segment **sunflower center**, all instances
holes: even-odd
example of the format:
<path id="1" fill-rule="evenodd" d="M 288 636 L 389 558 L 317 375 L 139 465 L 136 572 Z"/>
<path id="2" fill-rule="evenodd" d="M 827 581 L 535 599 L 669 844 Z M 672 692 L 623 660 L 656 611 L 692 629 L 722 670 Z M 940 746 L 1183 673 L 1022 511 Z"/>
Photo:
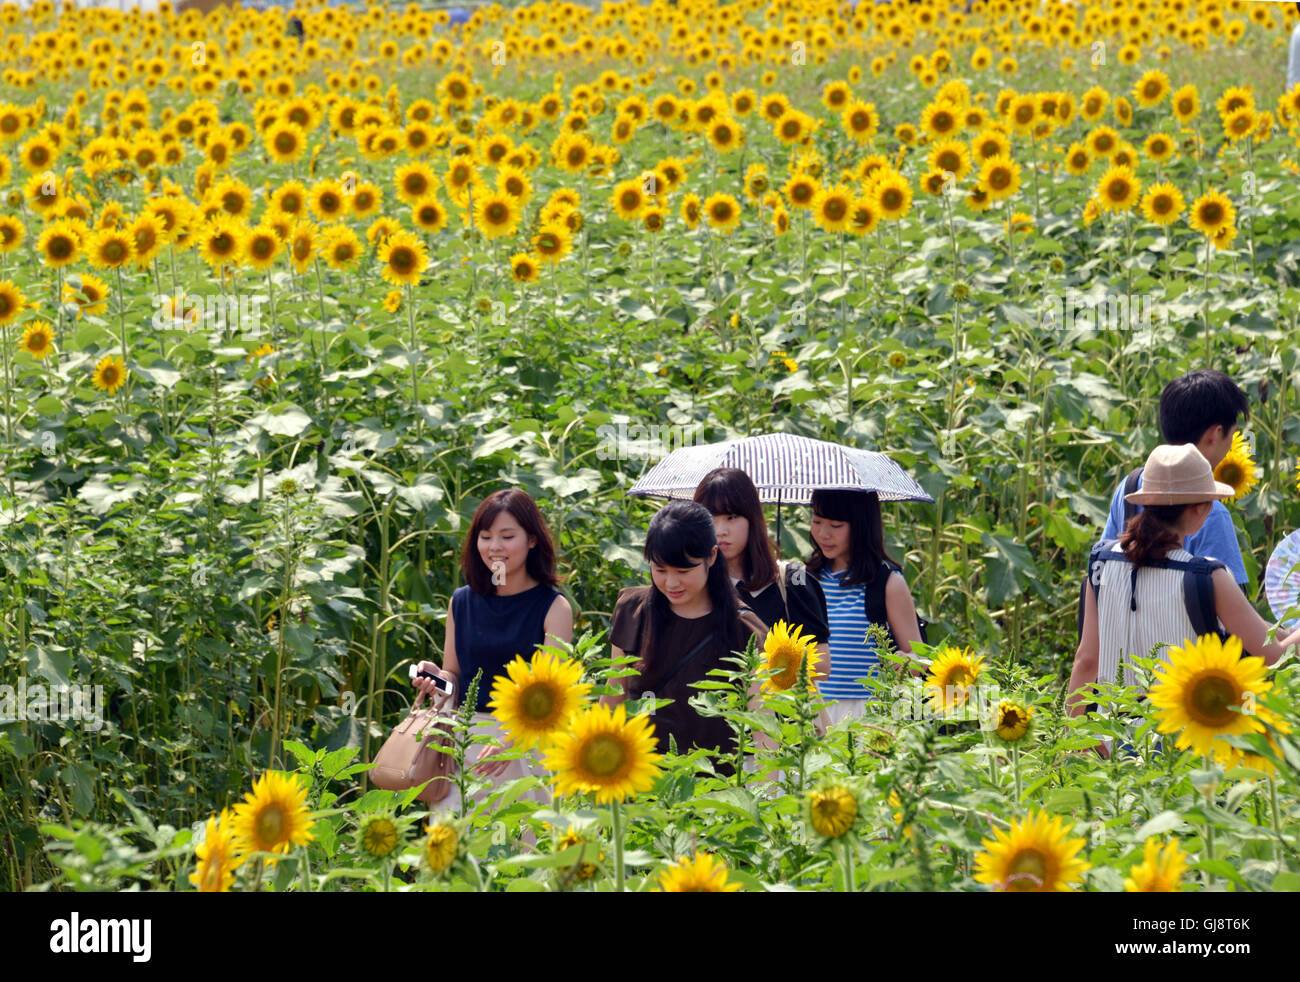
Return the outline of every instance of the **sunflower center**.
<path id="1" fill-rule="evenodd" d="M 970 684 L 972 678 L 968 670 L 964 667 L 960 667 L 953 668 L 948 677 L 948 686 L 965 686 Z"/>
<path id="2" fill-rule="evenodd" d="M 901 207 L 902 195 L 897 189 L 888 189 L 882 197 L 882 203 L 886 208 L 893 209 Z"/>
<path id="3" fill-rule="evenodd" d="M 1189 716 L 1199 724 L 1210 727 L 1222 727 L 1231 722 L 1235 715 L 1230 707 L 1238 703 L 1239 695 L 1237 687 L 1231 679 L 1221 674 L 1205 675 L 1194 681 L 1187 696 L 1186 709 Z"/>
<path id="4" fill-rule="evenodd" d="M 285 822 L 285 816 L 282 810 L 277 806 L 272 806 L 263 810 L 258 817 L 256 827 L 259 840 L 265 844 L 278 843 L 283 837 Z"/>
<path id="5" fill-rule="evenodd" d="M 1009 888 L 1022 890 L 1038 887 L 1043 883 L 1047 869 L 1045 857 L 1037 849 L 1026 849 L 1018 852 L 1009 867 Z"/>
<path id="6" fill-rule="evenodd" d="M 1003 714 L 1002 724 L 1004 728 L 1013 728 L 1019 725 L 1020 721 L 1019 714 L 1014 710 L 1008 710 Z"/>
<path id="7" fill-rule="evenodd" d="M 612 777 L 621 769 L 626 758 L 626 749 L 623 742 L 614 735 L 600 735 L 589 741 L 582 754 L 583 767 L 589 773 L 600 778 Z"/>
<path id="8" fill-rule="evenodd" d="M 1216 224 L 1222 220 L 1223 214 L 1222 208 L 1217 203 L 1211 202 L 1202 206 L 1201 213 L 1202 220 L 1207 224 Z"/>
<path id="9" fill-rule="evenodd" d="M 551 686 L 544 683 L 534 683 L 525 689 L 520 698 L 520 708 L 523 716 L 530 720 L 537 721 L 544 721 L 552 715 L 555 707 L 555 694 Z"/>

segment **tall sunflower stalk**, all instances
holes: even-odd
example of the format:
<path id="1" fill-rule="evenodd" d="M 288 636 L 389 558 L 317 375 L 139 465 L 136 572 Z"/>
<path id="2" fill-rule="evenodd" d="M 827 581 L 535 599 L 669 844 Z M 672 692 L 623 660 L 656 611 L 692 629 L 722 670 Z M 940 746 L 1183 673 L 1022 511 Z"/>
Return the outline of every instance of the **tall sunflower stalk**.
<path id="1" fill-rule="evenodd" d="M 477 704 L 477 695 L 483 673 L 481 667 L 476 673 L 466 689 L 452 725 L 453 732 L 450 752 L 454 757 L 457 787 L 459 792 L 459 818 L 463 819 L 465 815 L 469 782 L 469 777 L 465 764 L 468 750 L 477 740 L 471 731 L 473 718 Z"/>

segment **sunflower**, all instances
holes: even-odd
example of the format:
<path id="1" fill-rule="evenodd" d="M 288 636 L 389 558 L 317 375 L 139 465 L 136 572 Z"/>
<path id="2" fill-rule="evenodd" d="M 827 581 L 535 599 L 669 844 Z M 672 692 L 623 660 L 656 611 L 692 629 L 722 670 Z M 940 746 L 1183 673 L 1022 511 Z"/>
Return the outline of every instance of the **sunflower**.
<path id="1" fill-rule="evenodd" d="M 294 222 L 287 240 L 289 260 L 296 273 L 305 273 L 311 267 L 315 259 L 318 247 L 317 236 L 317 227 L 306 219 Z"/>
<path id="2" fill-rule="evenodd" d="M 244 244 L 244 260 L 249 267 L 261 271 L 268 270 L 273 265 L 281 250 L 281 241 L 273 229 L 266 225 L 260 225 L 247 232 Z"/>
<path id="3" fill-rule="evenodd" d="M 880 121 L 878 113 L 874 104 L 855 99 L 844 108 L 841 118 L 841 123 L 845 132 L 859 144 L 869 143 L 875 136 L 878 130 Z"/>
<path id="4" fill-rule="evenodd" d="M 1038 109 L 1038 101 L 1033 95 L 1021 95 L 1012 99 L 1007 115 L 1009 124 L 1019 133 L 1024 134 L 1031 133 L 1039 120 Z"/>
<path id="5" fill-rule="evenodd" d="M 351 227 L 343 223 L 326 229 L 323 236 L 322 255 L 329 267 L 336 270 L 347 271 L 355 267 L 363 251 L 360 240 Z"/>
<path id="6" fill-rule="evenodd" d="M 697 851 L 693 857 L 680 856 L 677 862 L 659 873 L 660 886 L 655 890 L 665 892 L 732 892 L 741 890 L 741 883 L 728 880 L 726 865 L 711 855 Z"/>
<path id="7" fill-rule="evenodd" d="M 0 254 L 8 253 L 18 248 L 22 243 L 26 233 L 25 225 L 15 216 L 9 215 L 0 215 Z"/>
<path id="8" fill-rule="evenodd" d="M 1120 142 L 1119 135 L 1114 129 L 1108 126 L 1099 126 L 1090 131 L 1086 138 L 1086 142 L 1089 152 L 1095 157 L 1108 157 L 1112 155 Z"/>
<path id="9" fill-rule="evenodd" d="M 1241 433 L 1237 431 L 1233 435 L 1231 446 L 1228 452 L 1215 469 L 1214 474 L 1215 480 L 1231 486 L 1234 491 L 1233 501 L 1238 500 L 1249 492 L 1258 481 L 1257 469 L 1250 450 Z"/>
<path id="10" fill-rule="evenodd" d="M 1166 226 L 1177 220 L 1185 208 L 1185 202 L 1180 190 L 1171 183 L 1165 182 L 1150 186 L 1142 197 L 1142 210 L 1147 221 L 1161 226 Z"/>
<path id="11" fill-rule="evenodd" d="M 945 713 L 965 704 L 971 687 L 980 673 L 984 660 L 983 656 L 974 656 L 968 648 L 959 649 L 946 645 L 933 660 L 925 684 L 928 700 L 936 711 Z"/>
<path id="12" fill-rule="evenodd" d="M 1243 106 L 1224 116 L 1222 121 L 1225 137 L 1234 144 L 1249 135 L 1258 123 L 1259 118 L 1253 108 Z"/>
<path id="13" fill-rule="evenodd" d="M 233 816 L 229 809 L 223 809 L 220 815 L 211 816 L 206 822 L 204 840 L 195 848 L 196 870 L 188 875 L 189 882 L 198 888 L 199 892 L 229 892 L 233 877 L 233 872 L 243 861 L 237 850 L 233 832 Z"/>
<path id="14" fill-rule="evenodd" d="M 1065 155 L 1065 166 L 1068 173 L 1077 176 L 1085 174 L 1090 168 L 1092 159 L 1087 149 L 1082 143 L 1074 142 L 1067 148 Z"/>
<path id="15" fill-rule="evenodd" d="M 1177 839 L 1171 838 L 1162 848 L 1157 838 L 1151 836 L 1145 841 L 1143 862 L 1131 868 L 1130 875 L 1123 880 L 1126 892 L 1177 892 L 1182 874 L 1187 866 L 1187 856 L 1181 850 Z"/>
<path id="16" fill-rule="evenodd" d="M 129 233 L 111 229 L 102 229 L 97 232 L 91 240 L 88 250 L 88 257 L 91 265 L 97 268 L 116 268 L 126 264 L 133 258 L 133 239 Z"/>
<path id="17" fill-rule="evenodd" d="M 874 186 L 873 199 L 881 218 L 892 221 L 901 219 L 909 212 L 912 200 L 912 189 L 906 178 L 897 173 L 888 173 L 879 179 Z"/>
<path id="18" fill-rule="evenodd" d="M 1153 133 L 1148 136 L 1144 142 L 1144 150 L 1149 159 L 1156 163 L 1164 163 L 1172 159 L 1176 151 L 1175 141 L 1165 133 Z"/>
<path id="19" fill-rule="evenodd" d="M 807 209 L 811 208 L 821 189 L 820 185 L 816 178 L 802 171 L 796 171 L 785 183 L 782 190 L 787 200 L 792 208 Z"/>
<path id="20" fill-rule="evenodd" d="M 544 223 L 532 239 L 532 245 L 538 259 L 543 262 L 558 263 L 572 250 L 572 235 L 567 225 L 561 221 Z"/>
<path id="21" fill-rule="evenodd" d="M 105 355 L 97 364 L 92 377 L 92 381 L 95 387 L 112 395 L 126 382 L 127 370 L 124 362 L 120 356 L 112 355 Z"/>
<path id="22" fill-rule="evenodd" d="M 729 153 L 745 145 L 744 132 L 742 127 L 734 121 L 724 116 L 719 116 L 708 125 L 707 134 L 709 141 L 715 150 L 720 153 Z"/>
<path id="23" fill-rule="evenodd" d="M 1024 820 L 1012 820 L 1010 831 L 996 830 L 994 840 L 984 839 L 982 843 L 986 851 L 976 854 L 976 881 L 991 885 L 1000 891 L 1037 892 L 1069 891 L 1072 883 L 1080 880 L 1091 864 L 1076 855 L 1087 845 L 1084 838 L 1067 838 L 1068 829 L 1061 818 L 1031 811 Z"/>
<path id="24" fill-rule="evenodd" d="M 1 281 L 0 286 L 0 325 L 4 325 L 13 321 L 16 317 L 27 305 L 24 294 L 10 281 Z"/>
<path id="25" fill-rule="evenodd" d="M 981 163 L 994 157 L 1010 157 L 1011 149 L 1010 141 L 1005 133 L 992 129 L 988 129 L 981 132 L 972 140 L 971 147 L 975 156 Z"/>
<path id="26" fill-rule="evenodd" d="M 272 125 L 263 136 L 268 154 L 275 163 L 292 163 L 300 158 L 306 150 L 306 134 L 301 127 L 291 122 L 285 121 Z"/>
<path id="27" fill-rule="evenodd" d="M 1215 737 L 1265 732 L 1263 721 L 1271 721 L 1273 716 L 1261 707 L 1255 707 L 1253 712 L 1238 711 L 1254 705 L 1255 697 L 1272 688 L 1272 682 L 1265 680 L 1265 661 L 1258 657 L 1242 657 L 1242 641 L 1234 636 L 1223 642 L 1217 635 L 1211 634 L 1183 646 L 1169 648 L 1168 661 L 1156 666 L 1157 680 L 1147 696 L 1157 711 L 1159 733 L 1178 733 L 1175 745 L 1179 750 L 1191 747 L 1200 755 L 1212 755 L 1226 764 L 1234 763 L 1241 753 Z"/>
<path id="28" fill-rule="evenodd" d="M 921 119 L 921 129 L 934 139 L 944 138 L 954 135 L 960 131 L 964 124 L 962 114 L 953 106 L 946 103 L 930 103 L 923 111 Z"/>
<path id="29" fill-rule="evenodd" d="M 582 682 L 582 663 L 537 650 L 529 663 L 517 655 L 514 660 L 505 666 L 506 674 L 495 676 L 489 706 L 516 748 L 525 749 L 549 742 L 549 738 L 566 727 L 570 719 L 580 708 L 591 687 L 590 683 Z"/>
<path id="30" fill-rule="evenodd" d="M 1199 99 L 1195 84 L 1186 84 L 1174 92 L 1171 99 L 1171 105 L 1175 117 L 1180 124 L 1187 124 L 1199 114 Z"/>
<path id="31" fill-rule="evenodd" d="M 315 823 L 309 816 L 306 802 L 307 788 L 297 776 L 268 771 L 254 785 L 243 801 L 234 806 L 234 835 L 243 851 L 288 853 L 292 845 L 306 845 L 314 839 L 310 829 Z"/>
<path id="32" fill-rule="evenodd" d="M 741 211 L 740 204 L 734 196 L 723 192 L 717 192 L 703 201 L 703 212 L 711 227 L 723 234 L 728 234 L 739 225 Z"/>
<path id="33" fill-rule="evenodd" d="M 237 264 L 242 257 L 246 232 L 239 222 L 230 218 L 220 218 L 211 223 L 200 238 L 200 253 L 205 262 L 215 269 L 225 264 Z"/>
<path id="34" fill-rule="evenodd" d="M 44 360 L 52 350 L 55 338 L 55 331 L 51 325 L 43 321 L 34 321 L 27 326 L 19 343 L 20 348 L 38 360 Z"/>
<path id="35" fill-rule="evenodd" d="M 1164 72 L 1157 69 L 1150 69 L 1144 73 L 1134 85 L 1133 94 L 1135 99 L 1140 106 L 1151 107 L 1160 103 L 1170 91 L 1170 79 Z"/>
<path id="36" fill-rule="evenodd" d="M 1234 225 L 1225 225 L 1218 230 L 1210 240 L 1216 250 L 1223 250 L 1229 248 L 1235 239 L 1238 231 Z"/>
<path id="37" fill-rule="evenodd" d="M 510 256 L 511 274 L 515 282 L 522 283 L 527 283 L 536 281 L 538 277 L 538 262 L 530 253 L 518 253 Z"/>
<path id="38" fill-rule="evenodd" d="M 702 202 L 698 194 L 691 192 L 684 196 L 680 212 L 683 221 L 689 229 L 694 229 L 699 223 L 702 212 Z"/>
<path id="39" fill-rule="evenodd" d="M 319 182 L 311 188 L 308 197 L 308 207 L 322 221 L 341 218 L 347 214 L 349 202 L 348 196 L 344 194 L 342 186 L 338 181 L 328 179 Z"/>
<path id="40" fill-rule="evenodd" d="M 954 140 L 940 143 L 934 146 L 929 155 L 929 163 L 932 168 L 941 172 L 952 172 L 958 181 L 964 180 L 971 170 L 970 154 L 965 144 Z"/>
<path id="41" fill-rule="evenodd" d="M 1138 200 L 1141 186 L 1132 169 L 1126 166 L 1113 166 L 1107 170 L 1098 183 L 1095 194 L 1100 207 L 1104 210 L 1121 212 L 1130 210 Z"/>
<path id="42" fill-rule="evenodd" d="M 813 119 L 799 110 L 790 109 L 774 123 L 774 132 L 778 139 L 786 146 L 802 143 L 807 140 L 813 128 Z"/>
<path id="43" fill-rule="evenodd" d="M 667 210 L 659 205 L 651 205 L 644 209 L 641 216 L 643 224 L 647 231 L 654 233 L 661 232 L 665 225 Z"/>
<path id="44" fill-rule="evenodd" d="M 642 181 L 636 178 L 632 178 L 621 182 L 615 186 L 610 199 L 610 205 L 619 217 L 629 221 L 637 218 L 647 203 L 645 191 Z"/>
<path id="45" fill-rule="evenodd" d="M 851 213 L 854 197 L 848 189 L 842 186 L 828 187 L 818 192 L 813 202 L 811 211 L 816 224 L 824 230 L 833 233 L 846 231 L 852 218 Z"/>
<path id="46" fill-rule="evenodd" d="M 357 843 L 360 851 L 371 858 L 378 859 L 386 858 L 398 850 L 402 836 L 397 822 L 392 814 L 385 812 L 377 812 L 362 817 L 358 822 Z"/>
<path id="47" fill-rule="evenodd" d="M 77 304 L 79 317 L 82 313 L 94 314 L 102 313 L 106 308 L 110 290 L 106 283 L 98 277 L 91 274 L 82 274 L 75 282 L 65 279 L 63 286 L 63 302 Z"/>
<path id="48" fill-rule="evenodd" d="M 132 240 L 134 261 L 139 268 L 146 269 L 160 252 L 165 238 L 165 229 L 160 219 L 146 211 L 135 219 L 127 231 Z"/>
<path id="49" fill-rule="evenodd" d="M 459 853 L 462 845 L 462 838 L 457 828 L 450 822 L 444 821 L 439 823 L 430 823 L 426 825 L 427 837 L 423 852 L 424 862 L 435 875 L 441 875 L 451 868 Z"/>
<path id="50" fill-rule="evenodd" d="M 591 841 L 570 824 L 564 834 L 559 837 L 556 846 L 557 851 L 563 851 L 578 846 L 583 846 L 583 852 L 573 866 L 566 871 L 567 875 L 577 882 L 581 882 L 591 879 L 598 871 L 597 863 L 604 861 L 605 857 L 598 844 Z M 588 845 L 595 862 L 585 861 Z"/>
<path id="51" fill-rule="evenodd" d="M 546 751 L 545 765 L 556 773 L 554 778 L 559 794 L 595 792 L 597 805 L 620 801 L 634 794 L 651 789 L 660 772 L 658 762 L 663 758 L 655 749 L 654 727 L 645 716 L 637 716 L 628 721 L 624 705 L 618 705 L 612 712 L 605 706 L 593 705 L 577 717 L 568 731 L 557 735 L 554 742 Z"/>
<path id="52" fill-rule="evenodd" d="M 991 200 L 1000 200 L 1012 196 L 1019 190 L 1021 181 L 1020 167 L 1015 161 L 1004 155 L 985 160 L 981 167 L 980 182 L 987 191 Z"/>
<path id="53" fill-rule="evenodd" d="M 873 198 L 866 196 L 858 196 L 854 200 L 850 213 L 848 230 L 853 235 L 864 235 L 874 231 L 878 223 L 878 214 Z"/>
<path id="54" fill-rule="evenodd" d="M 790 690 L 798 681 L 799 667 L 805 657 L 809 659 L 808 671 L 810 676 L 815 674 L 818 656 L 815 639 L 802 635 L 802 626 L 792 626 L 780 619 L 769 631 L 764 641 L 763 650 L 768 676 L 761 682 L 764 693 Z"/>
<path id="55" fill-rule="evenodd" d="M 1028 732 L 1033 718 L 1033 708 L 1011 700 L 1000 700 L 994 718 L 994 730 L 999 738 L 1009 743 L 1020 742 Z"/>
<path id="56" fill-rule="evenodd" d="M 388 282 L 395 285 L 417 285 L 421 274 L 429 264 L 424 244 L 415 236 L 408 232 L 402 231 L 392 235 L 385 240 L 379 251 L 379 258 L 382 268 L 382 276 Z"/>
<path id="57" fill-rule="evenodd" d="M 1229 199 L 1219 191 L 1212 189 L 1196 199 L 1192 206 L 1189 220 L 1192 228 L 1213 239 L 1224 227 L 1232 226 L 1235 220 L 1235 209 Z"/>
<path id="58" fill-rule="evenodd" d="M 308 193 L 306 186 L 299 181 L 294 180 L 286 183 L 280 187 L 270 195 L 270 205 L 279 211 L 289 215 L 297 217 L 302 215 L 307 207 Z"/>
<path id="59" fill-rule="evenodd" d="M 486 238 L 491 239 L 512 235 L 517 227 L 520 216 L 520 207 L 518 201 L 511 195 L 498 191 L 488 191 L 475 197 L 474 206 L 474 220 L 479 230 Z"/>
<path id="60" fill-rule="evenodd" d="M 861 812 L 859 797 L 853 788 L 843 784 L 831 784 L 807 793 L 808 823 L 817 835 L 829 840 L 842 837 L 852 829 L 859 819 Z"/>

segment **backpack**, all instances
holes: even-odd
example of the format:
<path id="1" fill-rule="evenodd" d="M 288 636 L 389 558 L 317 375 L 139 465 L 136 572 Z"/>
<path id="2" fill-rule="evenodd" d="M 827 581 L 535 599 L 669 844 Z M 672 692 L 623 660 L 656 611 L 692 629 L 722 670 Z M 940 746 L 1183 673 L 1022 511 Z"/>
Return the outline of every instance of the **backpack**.
<path id="1" fill-rule="evenodd" d="M 1227 568 L 1221 561 L 1197 557 L 1190 561 L 1164 559 L 1144 564 L 1158 568 L 1183 570 L 1183 601 L 1188 616 L 1197 637 L 1215 633 L 1222 640 L 1227 640 L 1228 633 L 1220 629 L 1215 611 L 1214 589 L 1212 575 L 1215 569 Z M 1116 560 L 1127 561 L 1127 557 L 1118 548 L 1118 539 L 1103 541 L 1090 554 L 1088 575 L 1085 579 L 1085 586 L 1091 582 L 1095 596 L 1099 596 L 1102 563 Z M 1140 567 L 1133 565 L 1131 583 L 1135 586 L 1137 572 Z M 1133 592 L 1130 601 L 1130 610 L 1136 610 L 1136 598 Z"/>
<path id="2" fill-rule="evenodd" d="M 1085 600 L 1089 576 L 1085 575 L 1080 587 L 1077 615 L 1077 638 L 1081 640 L 1084 620 Z M 1132 471 L 1127 475 L 1124 483 L 1123 492 L 1125 496 L 1138 491 L 1138 483 L 1144 468 L 1140 466 Z M 1137 513 L 1137 505 L 1124 500 L 1123 505 L 1122 523 L 1120 529 L 1121 534 L 1127 527 L 1128 523 Z M 1092 570 L 1092 558 L 1090 557 L 1088 571 Z"/>
<path id="3" fill-rule="evenodd" d="M 870 583 L 866 584 L 865 595 L 865 613 L 870 622 L 880 624 L 885 627 L 896 650 L 898 649 L 897 639 L 889 625 L 885 596 L 888 579 L 896 571 L 901 573 L 901 567 L 887 559 L 882 559 L 881 571 L 885 575 L 877 575 Z M 917 613 L 917 625 L 921 642 L 928 644 L 927 628 L 928 623 Z"/>

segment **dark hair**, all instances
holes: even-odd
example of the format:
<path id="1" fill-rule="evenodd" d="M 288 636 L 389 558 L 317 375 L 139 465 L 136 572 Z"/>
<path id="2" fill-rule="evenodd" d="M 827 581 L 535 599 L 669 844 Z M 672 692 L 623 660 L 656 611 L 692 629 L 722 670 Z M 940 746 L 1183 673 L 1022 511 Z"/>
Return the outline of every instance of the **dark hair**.
<path id="1" fill-rule="evenodd" d="M 717 543 L 711 512 L 700 503 L 678 500 L 671 502 L 658 511 L 650 522 L 643 553 L 648 562 L 678 568 L 692 568 L 706 561 Z M 711 619 L 714 629 L 713 648 L 718 657 L 725 657 L 742 646 L 738 623 L 739 601 L 728 574 L 725 559 L 719 555 L 709 569 L 706 588 L 712 605 Z M 654 639 L 666 633 L 671 606 L 667 597 L 654 586 L 653 579 L 649 595 L 649 616 L 644 618 L 641 645 L 642 673 L 650 679 L 658 675 L 665 653 L 655 651 Z"/>
<path id="2" fill-rule="evenodd" d="M 737 468 L 717 468 L 707 473 L 696 488 L 694 501 L 703 505 L 713 515 L 739 515 L 749 522 L 748 540 L 743 557 L 744 574 L 740 585 L 752 595 L 776 579 L 778 568 L 774 550 L 768 538 L 766 524 L 757 490 L 748 474 Z"/>
<path id="3" fill-rule="evenodd" d="M 1130 561 L 1139 566 L 1143 566 L 1164 558 L 1169 551 L 1183 546 L 1183 536 L 1176 530 L 1176 525 L 1189 505 L 1185 504 L 1148 505 L 1130 519 L 1119 539 L 1121 549 Z"/>
<path id="4" fill-rule="evenodd" d="M 517 489 L 504 489 L 493 493 L 483 500 L 476 511 L 462 551 L 461 567 L 466 583 L 479 595 L 491 595 L 496 591 L 491 572 L 479 554 L 477 542 L 481 532 L 490 529 L 501 511 L 508 511 L 527 535 L 535 537 L 535 544 L 528 552 L 525 569 L 532 578 L 545 585 L 555 587 L 559 580 L 555 572 L 555 552 L 545 520 L 533 499 L 524 491 Z"/>
<path id="5" fill-rule="evenodd" d="M 885 550 L 883 538 L 883 527 L 878 493 L 852 490 L 830 490 L 820 489 L 813 492 L 811 506 L 814 515 L 831 521 L 848 522 L 850 526 L 850 562 L 848 574 L 843 581 L 843 585 L 869 584 L 873 581 L 885 559 L 899 565 Z M 830 565 L 813 536 L 811 554 L 806 564 L 808 571 L 815 573 Z"/>
<path id="6" fill-rule="evenodd" d="M 1216 425 L 1222 425 L 1225 435 L 1236 423 L 1239 415 L 1249 420 L 1249 402 L 1244 392 L 1224 373 L 1209 368 L 1190 372 L 1171 381 L 1164 387 L 1159 402 L 1159 421 L 1165 443 L 1176 445 L 1188 443 L 1197 444 L 1208 429 Z"/>

